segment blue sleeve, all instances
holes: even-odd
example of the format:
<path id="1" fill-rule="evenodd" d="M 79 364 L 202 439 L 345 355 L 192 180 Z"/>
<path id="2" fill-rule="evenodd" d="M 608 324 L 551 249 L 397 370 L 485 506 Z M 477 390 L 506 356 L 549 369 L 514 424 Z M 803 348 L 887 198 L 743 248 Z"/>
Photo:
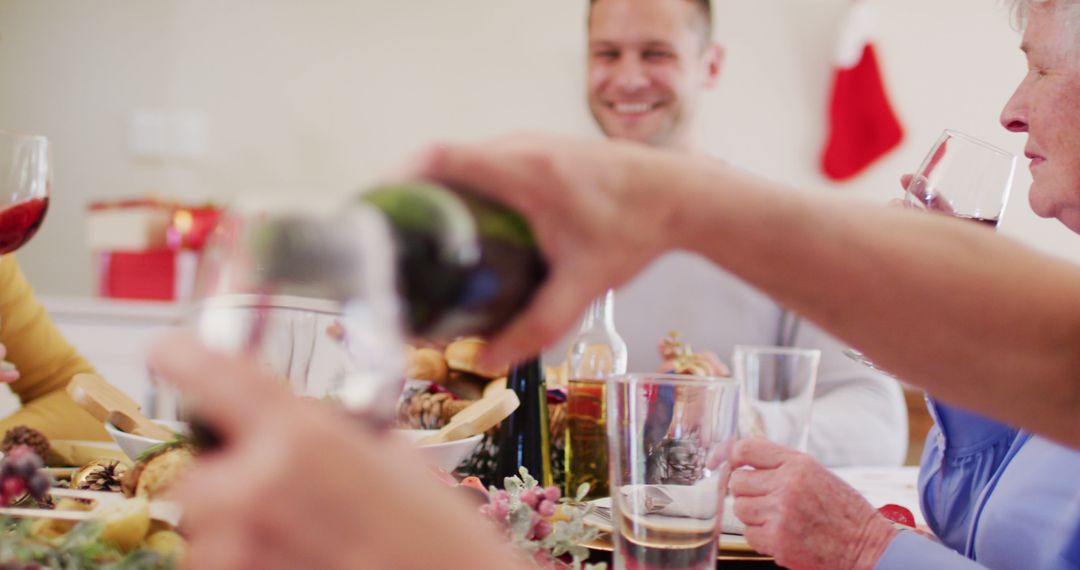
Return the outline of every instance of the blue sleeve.
<path id="1" fill-rule="evenodd" d="M 982 565 L 937 542 L 909 531 L 904 531 L 897 534 L 891 542 L 883 555 L 875 566 L 875 570 L 901 570 L 924 569 L 947 570 L 967 570 L 986 569 Z"/>
<path id="2" fill-rule="evenodd" d="M 936 424 L 928 435 L 922 459 L 919 480 L 919 489 L 923 514 L 929 526 L 945 545 L 961 552 L 965 550 L 971 514 L 980 495 L 1008 453 L 1011 445 L 1018 433 L 1016 429 L 978 415 L 928 400 L 928 406 Z"/>

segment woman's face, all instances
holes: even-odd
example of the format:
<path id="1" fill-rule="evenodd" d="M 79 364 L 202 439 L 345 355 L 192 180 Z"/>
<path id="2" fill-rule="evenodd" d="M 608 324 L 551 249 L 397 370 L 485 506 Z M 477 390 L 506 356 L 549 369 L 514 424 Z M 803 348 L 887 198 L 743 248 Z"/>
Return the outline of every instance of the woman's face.
<path id="1" fill-rule="evenodd" d="M 1063 16 L 1055 11 L 1052 2 L 1032 7 L 1021 47 L 1027 58 L 1029 71 L 1002 111 L 1001 122 L 1009 131 L 1029 133 L 1024 155 L 1029 159 L 1033 181 L 1029 195 L 1030 206 L 1038 216 L 1056 218 L 1075 232 L 1080 233 L 1080 64 L 1080 39 L 1073 34 Z"/>

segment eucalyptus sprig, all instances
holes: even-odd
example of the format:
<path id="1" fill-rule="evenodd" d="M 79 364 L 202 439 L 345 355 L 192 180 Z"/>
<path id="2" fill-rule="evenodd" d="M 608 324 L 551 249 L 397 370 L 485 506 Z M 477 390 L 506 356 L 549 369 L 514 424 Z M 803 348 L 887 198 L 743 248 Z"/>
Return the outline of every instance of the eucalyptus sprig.
<path id="1" fill-rule="evenodd" d="M 505 527 L 512 543 L 518 548 L 530 554 L 535 562 L 551 567 L 566 568 L 573 570 L 606 570 L 606 564 L 585 564 L 589 551 L 584 545 L 596 539 L 599 533 L 597 529 L 585 525 L 584 520 L 592 508 L 583 501 L 589 490 L 588 482 L 579 486 L 573 498 L 564 498 L 557 487 L 542 488 L 537 480 L 524 467 L 519 470 L 519 476 L 505 477 L 503 489 L 489 488 L 489 504 L 483 507 L 482 511 Z"/>
<path id="2" fill-rule="evenodd" d="M 59 538 L 46 538 L 34 536 L 31 522 L 0 518 L 0 567 L 17 567 L 92 570 L 172 570 L 176 565 L 173 559 L 147 549 L 136 549 L 126 554 L 99 540 L 103 525 L 98 521 L 83 521 Z"/>

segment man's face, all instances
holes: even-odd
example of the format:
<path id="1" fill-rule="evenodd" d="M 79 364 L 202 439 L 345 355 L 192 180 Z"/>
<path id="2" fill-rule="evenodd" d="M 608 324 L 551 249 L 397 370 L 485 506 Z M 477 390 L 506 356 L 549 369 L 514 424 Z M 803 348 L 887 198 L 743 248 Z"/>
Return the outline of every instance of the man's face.
<path id="1" fill-rule="evenodd" d="M 1029 133 L 1024 155 L 1030 160 L 1030 169 L 1033 180 L 1029 195 L 1029 202 L 1034 212 L 1041 217 L 1054 217 L 1075 232 L 1080 233 L 1080 54 L 1076 49 L 1080 45 L 1061 15 L 1057 14 L 1051 7 L 1037 6 L 1031 10 L 1021 47 L 1026 53 L 1029 70 L 1002 112 L 1001 122 L 1009 131 Z"/>
<path id="2" fill-rule="evenodd" d="M 701 26 L 702 12 L 695 3 L 687 0 L 597 0 L 593 5 L 589 24 L 588 101 L 592 115 L 606 136 L 660 146 L 677 146 L 686 144 L 702 90 L 714 85 L 719 69 L 720 49 L 705 38 Z"/>

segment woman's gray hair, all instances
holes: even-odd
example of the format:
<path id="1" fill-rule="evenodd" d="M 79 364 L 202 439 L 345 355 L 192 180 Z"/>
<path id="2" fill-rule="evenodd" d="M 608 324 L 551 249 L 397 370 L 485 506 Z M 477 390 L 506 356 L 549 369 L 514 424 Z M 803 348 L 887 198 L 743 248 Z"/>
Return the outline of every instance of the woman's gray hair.
<path id="1" fill-rule="evenodd" d="M 1067 31 L 1067 37 L 1071 37 L 1072 41 L 1065 40 L 1063 45 L 1055 46 L 1055 49 L 1062 49 L 1069 55 L 1069 59 L 1074 67 L 1080 71 L 1080 0 L 1003 0 L 1009 8 L 1012 16 L 1012 22 L 1015 28 L 1022 31 L 1026 26 L 1031 10 L 1037 7 L 1047 8 L 1053 11 L 1052 17 L 1062 19 Z"/>
<path id="2" fill-rule="evenodd" d="M 1026 24 L 1028 14 L 1033 4 L 1046 4 L 1051 0 L 1004 0 L 1004 2 L 1009 9 L 1014 26 L 1018 29 L 1023 29 Z"/>
<path id="3" fill-rule="evenodd" d="M 1004 0 L 1005 4 L 1009 7 L 1014 25 L 1021 30 L 1025 27 L 1030 10 L 1035 6 L 1048 5 L 1056 11 L 1067 17 L 1067 22 L 1071 30 L 1080 29 L 1080 1 L 1074 0 Z"/>

